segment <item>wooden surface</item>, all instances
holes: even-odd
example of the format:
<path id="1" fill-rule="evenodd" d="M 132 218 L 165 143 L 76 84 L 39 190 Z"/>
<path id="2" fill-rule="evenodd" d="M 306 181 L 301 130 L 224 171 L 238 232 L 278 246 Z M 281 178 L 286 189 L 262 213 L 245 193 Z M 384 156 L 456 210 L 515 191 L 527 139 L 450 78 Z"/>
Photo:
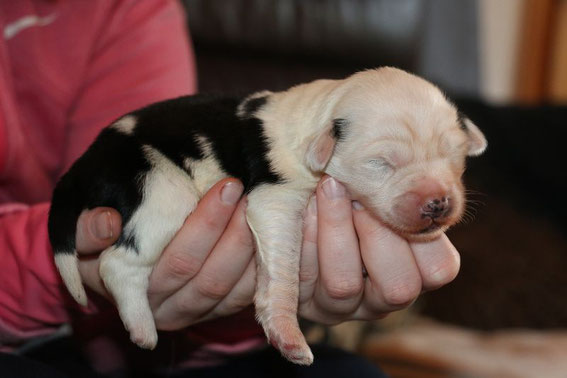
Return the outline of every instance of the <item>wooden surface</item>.
<path id="1" fill-rule="evenodd" d="M 411 324 L 386 332 L 369 336 L 361 347 L 361 354 L 377 364 L 392 378 L 530 378 L 538 377 L 553 378 L 564 378 L 567 374 L 567 331 L 563 329 L 541 331 L 520 329 L 516 330 L 502 330 L 495 332 L 483 332 L 452 326 L 421 318 Z"/>
<path id="2" fill-rule="evenodd" d="M 554 27 L 556 19 L 556 13 L 558 5 L 558 0 L 525 0 L 521 33 L 517 72 L 516 101 L 522 104 L 536 104 L 542 102 L 547 96 L 547 90 L 550 71 L 549 69 L 551 56 L 550 50 Z"/>
<path id="3" fill-rule="evenodd" d="M 548 84 L 549 88 L 549 94 L 551 102 L 556 103 L 567 104 L 567 0 L 560 0 L 557 9 L 557 20 L 555 24 L 555 29 L 553 35 L 551 49 L 551 59 L 550 76 Z"/>

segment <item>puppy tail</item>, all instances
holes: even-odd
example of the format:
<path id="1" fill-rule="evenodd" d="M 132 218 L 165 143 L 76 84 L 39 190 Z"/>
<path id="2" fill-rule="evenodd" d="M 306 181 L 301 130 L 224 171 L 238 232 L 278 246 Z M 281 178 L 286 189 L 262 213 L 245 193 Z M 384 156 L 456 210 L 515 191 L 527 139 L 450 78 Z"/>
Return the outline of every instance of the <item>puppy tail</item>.
<path id="1" fill-rule="evenodd" d="M 76 224 L 83 207 L 78 186 L 69 175 L 65 175 L 59 182 L 54 191 L 48 219 L 48 228 L 49 238 L 53 249 L 55 262 L 65 285 L 72 296 L 80 305 L 87 306 L 87 297 L 82 282 L 78 267 L 78 260 L 75 243 L 76 233 Z"/>
<path id="2" fill-rule="evenodd" d="M 87 307 L 87 297 L 81 278 L 78 267 L 78 260 L 76 252 L 74 250 L 72 253 L 66 252 L 55 252 L 55 263 L 66 286 L 72 297 L 80 304 Z"/>

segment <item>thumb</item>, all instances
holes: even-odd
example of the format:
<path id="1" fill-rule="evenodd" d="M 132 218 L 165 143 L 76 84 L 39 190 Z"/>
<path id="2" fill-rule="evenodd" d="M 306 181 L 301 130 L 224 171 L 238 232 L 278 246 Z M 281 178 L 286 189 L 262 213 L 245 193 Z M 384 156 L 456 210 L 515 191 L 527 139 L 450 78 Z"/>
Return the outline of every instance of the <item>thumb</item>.
<path id="1" fill-rule="evenodd" d="M 121 232 L 121 215 L 114 209 L 106 207 L 100 207 L 90 210 L 86 210 L 82 212 L 77 222 L 76 237 L 76 248 L 79 254 L 88 254 L 102 251 L 114 243 L 118 238 Z"/>

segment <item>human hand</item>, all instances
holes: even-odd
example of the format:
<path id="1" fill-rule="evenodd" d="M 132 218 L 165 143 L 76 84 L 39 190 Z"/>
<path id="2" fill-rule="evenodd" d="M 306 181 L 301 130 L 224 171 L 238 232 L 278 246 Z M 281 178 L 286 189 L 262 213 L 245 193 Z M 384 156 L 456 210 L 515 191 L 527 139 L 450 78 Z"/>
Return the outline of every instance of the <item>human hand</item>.
<path id="1" fill-rule="evenodd" d="M 243 189 L 242 184 L 234 179 L 225 179 L 214 185 L 203 198 L 159 258 L 150 277 L 148 295 L 158 330 L 177 330 L 201 321 L 231 314 L 236 312 L 252 303 L 255 286 L 255 266 L 253 256 L 253 240 L 245 218 L 246 199 L 240 199 Z M 110 209 L 102 208 L 85 212 L 80 216 L 77 228 L 77 249 L 82 257 L 79 266 L 85 284 L 97 292 L 109 298 L 98 272 L 98 257 L 89 254 L 105 248 L 115 241 L 120 232 L 118 213 Z M 112 238 L 96 238 L 97 230 L 107 230 L 110 223 L 112 231 Z M 97 226 L 99 220 L 103 225 Z"/>
<path id="2" fill-rule="evenodd" d="M 409 306 L 422 291 L 436 289 L 453 280 L 458 272 L 460 262 L 459 255 L 446 236 L 427 243 L 409 243 L 384 226 L 364 209 L 353 210 L 348 196 L 340 183 L 325 176 L 317 189 L 317 199 L 311 201 L 305 216 L 304 238 L 300 274 L 300 314 L 304 317 L 321 323 L 332 324 L 347 320 L 380 318 L 391 312 Z M 223 204 L 219 194 L 228 180 L 222 180 L 210 190 L 159 259 L 150 279 L 149 297 L 159 329 L 174 330 L 204 320 L 234 313 L 252 303 L 255 279 L 255 268 L 253 258 L 253 240 L 245 220 L 245 204 L 243 199 L 239 204 Z M 112 244 L 120 234 L 120 216 L 114 209 L 99 208 L 83 213 L 79 219 L 77 230 L 77 249 L 83 257 L 79 265 L 85 284 L 101 294 L 109 297 L 98 274 L 98 259 L 90 257 L 89 253 L 97 252 Z M 365 280 L 362 276 L 363 262 L 369 275 Z"/>
<path id="3" fill-rule="evenodd" d="M 459 254 L 444 233 L 439 239 L 424 243 L 411 243 L 400 237 L 382 224 L 358 203 L 352 204 L 344 186 L 326 175 L 317 186 L 316 198 L 312 198 L 306 212 L 300 274 L 300 303 L 299 312 L 301 316 L 319 323 L 334 324 L 348 320 L 370 320 L 384 317 L 389 313 L 409 306 L 423 291 L 434 290 L 452 281 L 457 275 L 460 265 Z M 363 266 L 368 274 L 363 278 Z"/>

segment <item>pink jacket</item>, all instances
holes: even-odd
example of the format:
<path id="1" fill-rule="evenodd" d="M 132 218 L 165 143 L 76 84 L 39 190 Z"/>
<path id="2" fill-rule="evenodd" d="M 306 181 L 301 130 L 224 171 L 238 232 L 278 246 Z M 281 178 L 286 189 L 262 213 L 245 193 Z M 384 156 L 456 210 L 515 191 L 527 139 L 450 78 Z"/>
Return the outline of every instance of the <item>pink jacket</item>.
<path id="1" fill-rule="evenodd" d="M 51 193 L 57 179 L 87 147 L 101 129 L 118 116 L 152 102 L 195 92 L 196 86 L 194 62 L 186 35 L 184 15 L 180 6 L 172 0 L 112 0 L 100 1 L 0 0 L 0 23 L 3 33 L 0 37 L 0 345 L 4 347 L 16 346 L 31 337 L 52 332 L 62 323 L 72 321 L 82 310 L 70 300 L 54 266 L 47 235 L 46 223 Z"/>

